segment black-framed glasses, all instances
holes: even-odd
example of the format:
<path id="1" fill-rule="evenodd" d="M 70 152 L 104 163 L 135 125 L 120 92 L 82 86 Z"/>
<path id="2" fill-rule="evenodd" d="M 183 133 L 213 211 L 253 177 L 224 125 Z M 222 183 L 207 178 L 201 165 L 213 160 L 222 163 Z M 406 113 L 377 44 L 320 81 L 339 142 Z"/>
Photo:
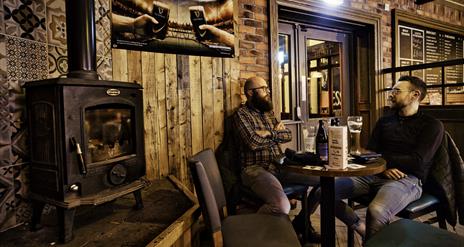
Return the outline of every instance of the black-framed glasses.
<path id="1" fill-rule="evenodd" d="M 268 86 L 260 86 L 262 87 L 251 88 L 248 90 L 257 90 L 262 89 L 263 91 L 270 92 L 270 90 Z"/>
<path id="2" fill-rule="evenodd" d="M 389 92 L 390 94 L 395 95 L 399 94 L 403 92 L 411 92 L 415 90 L 404 90 L 397 88 L 392 88 Z"/>

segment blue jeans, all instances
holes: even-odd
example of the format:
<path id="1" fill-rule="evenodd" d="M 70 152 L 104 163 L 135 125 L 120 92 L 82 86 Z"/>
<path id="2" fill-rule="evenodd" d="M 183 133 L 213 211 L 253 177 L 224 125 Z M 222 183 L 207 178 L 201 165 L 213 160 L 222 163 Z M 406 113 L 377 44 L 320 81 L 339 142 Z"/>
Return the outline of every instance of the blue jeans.
<path id="1" fill-rule="evenodd" d="M 342 199 L 354 198 L 363 195 L 375 195 L 374 199 L 370 203 L 367 210 L 366 221 L 366 239 L 368 239 L 377 232 L 385 225 L 389 223 L 393 217 L 403 209 L 410 203 L 420 198 L 422 191 L 422 185 L 420 180 L 416 177 L 412 175 L 408 176 L 399 180 L 393 180 L 376 176 L 353 177 L 339 178 L 335 179 L 335 215 L 349 227 L 354 228 L 359 224 L 359 218 L 350 206 L 342 201 Z"/>
<path id="2" fill-rule="evenodd" d="M 258 211 L 258 213 L 271 214 L 277 215 L 282 214 L 288 214 L 290 210 L 290 203 L 284 191 L 281 183 L 290 183 L 301 184 L 314 187 L 319 185 L 319 177 L 309 176 L 277 169 L 271 166 L 272 169 L 267 170 L 260 166 L 256 165 L 254 165 L 243 168 L 241 175 L 243 185 L 249 187 L 264 203 Z M 308 203 L 308 210 L 309 214 L 313 213 L 319 204 L 319 197 L 310 197 Z"/>

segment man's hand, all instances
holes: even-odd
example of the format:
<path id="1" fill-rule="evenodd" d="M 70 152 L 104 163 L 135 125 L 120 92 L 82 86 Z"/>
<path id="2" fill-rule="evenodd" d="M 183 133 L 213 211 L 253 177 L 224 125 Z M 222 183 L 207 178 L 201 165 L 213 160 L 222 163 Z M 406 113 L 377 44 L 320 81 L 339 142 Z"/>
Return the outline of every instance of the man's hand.
<path id="1" fill-rule="evenodd" d="M 271 136 L 271 132 L 267 130 L 256 130 L 255 133 L 261 137 L 264 138 L 269 137 Z"/>
<path id="2" fill-rule="evenodd" d="M 134 28 L 134 33 L 140 35 L 151 35 L 153 30 L 152 30 L 154 25 L 158 24 L 158 21 L 150 15 L 144 14 L 145 15 L 138 16 L 138 17 L 134 19 L 133 30 Z"/>
<path id="3" fill-rule="evenodd" d="M 285 130 L 285 127 L 283 123 L 281 122 L 279 122 L 276 126 L 275 124 L 274 130 Z"/>
<path id="4" fill-rule="evenodd" d="M 407 175 L 399 170 L 395 168 L 391 168 L 393 169 L 388 169 L 383 172 L 382 174 L 388 178 L 390 179 L 397 180 L 401 179 L 405 177 L 407 177 Z"/>

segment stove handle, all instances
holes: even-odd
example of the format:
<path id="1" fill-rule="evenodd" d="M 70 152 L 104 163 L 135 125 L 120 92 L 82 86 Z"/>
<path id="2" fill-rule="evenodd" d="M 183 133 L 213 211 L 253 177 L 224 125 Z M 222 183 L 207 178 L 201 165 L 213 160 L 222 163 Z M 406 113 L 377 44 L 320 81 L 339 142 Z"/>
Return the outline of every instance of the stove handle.
<path id="1" fill-rule="evenodd" d="M 79 165 L 79 169 L 81 174 L 86 175 L 87 173 L 87 167 L 84 161 L 82 151 L 80 145 L 73 136 L 71 139 L 71 142 L 76 151 L 78 164 Z"/>

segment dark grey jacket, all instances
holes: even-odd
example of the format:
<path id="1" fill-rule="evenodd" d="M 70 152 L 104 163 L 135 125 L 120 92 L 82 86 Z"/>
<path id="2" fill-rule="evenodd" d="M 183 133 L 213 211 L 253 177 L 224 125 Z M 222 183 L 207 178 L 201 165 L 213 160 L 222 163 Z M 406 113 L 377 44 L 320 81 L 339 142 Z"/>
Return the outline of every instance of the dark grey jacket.
<path id="1" fill-rule="evenodd" d="M 457 223 L 458 215 L 459 217 L 459 223 L 464 226 L 464 162 L 456 145 L 447 131 L 445 135 L 439 148 L 434 157 L 434 164 L 431 168 L 425 188 L 425 189 L 439 198 L 441 202 L 443 202 L 446 221 L 454 227 Z"/>

